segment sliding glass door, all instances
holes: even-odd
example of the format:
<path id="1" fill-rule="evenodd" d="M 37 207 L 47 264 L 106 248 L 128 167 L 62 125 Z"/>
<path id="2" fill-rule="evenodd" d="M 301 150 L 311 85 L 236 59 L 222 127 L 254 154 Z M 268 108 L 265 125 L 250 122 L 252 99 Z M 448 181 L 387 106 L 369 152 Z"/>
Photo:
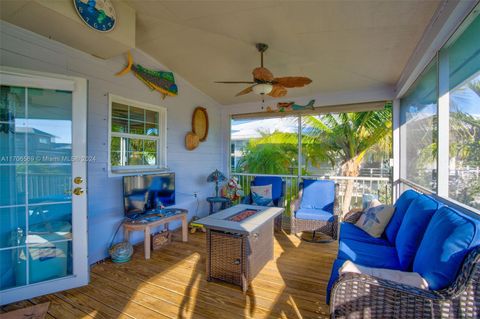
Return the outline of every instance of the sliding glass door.
<path id="1" fill-rule="evenodd" d="M 0 75 L 0 278 L 0 304 L 23 299 L 88 283 L 88 267 L 86 248 L 86 167 L 86 82 L 80 79 L 51 77 L 10 69 L 2 69 Z"/>

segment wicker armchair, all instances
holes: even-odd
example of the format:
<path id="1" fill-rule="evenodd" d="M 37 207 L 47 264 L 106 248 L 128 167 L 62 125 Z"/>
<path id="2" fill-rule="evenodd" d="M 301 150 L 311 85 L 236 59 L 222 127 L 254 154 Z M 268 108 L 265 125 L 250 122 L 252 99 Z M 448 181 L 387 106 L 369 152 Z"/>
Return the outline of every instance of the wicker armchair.
<path id="1" fill-rule="evenodd" d="M 435 291 L 426 290 L 362 274 L 348 273 L 341 275 L 332 288 L 330 303 L 331 318 L 471 318 L 480 318 L 480 246 L 467 255 L 456 279 L 452 285 L 444 289 Z M 354 210 L 344 216 L 344 222 L 355 223 L 361 215 L 362 211 Z"/>
<path id="2" fill-rule="evenodd" d="M 294 234 L 305 231 L 310 231 L 314 232 L 313 238 L 315 236 L 315 232 L 320 232 L 329 236 L 336 240 L 338 231 L 338 222 L 340 214 L 340 209 L 338 203 L 338 184 L 334 183 L 334 198 L 330 199 L 333 201 L 333 206 L 332 210 L 333 216 L 333 221 L 318 220 L 310 219 L 304 219 L 296 217 L 296 212 L 302 207 L 302 203 L 304 190 L 303 188 L 304 184 L 302 181 L 299 186 L 299 197 L 294 201 L 290 204 L 291 219 L 290 223 L 291 227 L 291 233 Z M 333 181 L 326 180 L 333 183 Z"/>

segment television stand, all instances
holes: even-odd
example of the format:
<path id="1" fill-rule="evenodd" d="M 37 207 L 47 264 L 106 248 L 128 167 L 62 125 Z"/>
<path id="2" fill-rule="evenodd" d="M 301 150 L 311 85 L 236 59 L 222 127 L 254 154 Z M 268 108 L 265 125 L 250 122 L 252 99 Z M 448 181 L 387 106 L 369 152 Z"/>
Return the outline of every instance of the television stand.
<path id="1" fill-rule="evenodd" d="M 151 229 L 161 225 L 165 225 L 164 227 L 168 229 L 168 223 L 177 220 L 181 220 L 182 224 L 182 241 L 187 243 L 188 239 L 188 228 L 187 217 L 188 211 L 185 209 L 176 208 L 172 209 L 164 209 L 168 212 L 163 216 L 152 214 L 145 215 L 145 217 L 140 217 L 134 220 L 127 220 L 123 223 L 124 231 L 124 240 L 129 241 L 130 232 L 135 231 L 144 231 L 144 254 L 146 260 L 150 259 L 150 254 L 151 246 L 150 239 Z"/>

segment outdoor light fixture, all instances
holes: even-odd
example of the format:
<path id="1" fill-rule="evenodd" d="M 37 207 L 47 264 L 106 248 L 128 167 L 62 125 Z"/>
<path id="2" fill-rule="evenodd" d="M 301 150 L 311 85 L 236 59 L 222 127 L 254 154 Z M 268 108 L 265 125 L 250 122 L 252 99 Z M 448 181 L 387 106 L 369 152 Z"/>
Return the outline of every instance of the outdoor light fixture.
<path id="1" fill-rule="evenodd" d="M 268 94 L 272 91 L 273 87 L 271 84 L 263 83 L 262 84 L 258 84 L 252 87 L 254 93 L 260 95 L 264 95 Z"/>

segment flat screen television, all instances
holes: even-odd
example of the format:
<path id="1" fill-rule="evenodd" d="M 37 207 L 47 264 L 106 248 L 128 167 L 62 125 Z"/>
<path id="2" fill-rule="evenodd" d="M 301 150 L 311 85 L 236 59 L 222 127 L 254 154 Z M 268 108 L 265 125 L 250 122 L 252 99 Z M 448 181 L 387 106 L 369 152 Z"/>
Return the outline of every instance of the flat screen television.
<path id="1" fill-rule="evenodd" d="M 131 217 L 151 211 L 164 206 L 170 206 L 175 204 L 175 173 L 161 173 L 159 174 L 154 174 L 135 176 L 124 176 L 123 178 L 124 212 L 127 217 Z"/>

